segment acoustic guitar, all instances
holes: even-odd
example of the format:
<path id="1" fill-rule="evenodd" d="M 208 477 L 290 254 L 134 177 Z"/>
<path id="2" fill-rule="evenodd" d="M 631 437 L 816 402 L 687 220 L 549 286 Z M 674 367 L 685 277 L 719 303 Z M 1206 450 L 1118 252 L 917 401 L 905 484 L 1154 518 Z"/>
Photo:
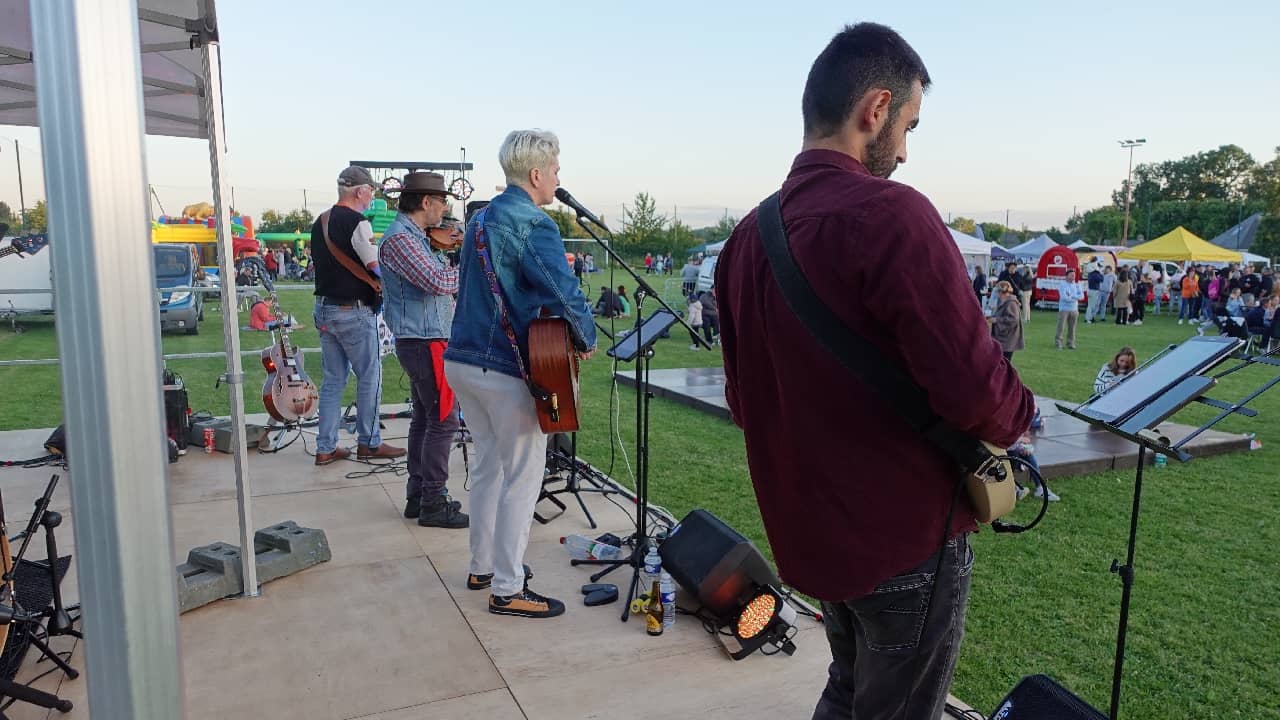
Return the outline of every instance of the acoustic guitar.
<path id="1" fill-rule="evenodd" d="M 48 239 L 47 235 L 33 235 L 31 236 L 13 238 L 7 246 L 0 249 L 0 258 L 15 254 L 19 255 L 20 257 L 24 254 L 34 254 L 48 245 Z"/>
<path id="2" fill-rule="evenodd" d="M 533 386 L 535 406 L 541 430 L 546 434 L 574 432 L 579 429 L 578 404 L 579 391 L 578 374 L 578 356 L 574 347 L 568 322 L 562 317 L 543 317 L 531 321 L 528 335 L 530 380 Z"/>
<path id="3" fill-rule="evenodd" d="M 318 413 L 318 390 L 306 373 L 303 366 L 302 351 L 293 345 L 288 326 L 281 323 L 272 345 L 261 352 L 261 360 L 268 373 L 262 390 L 265 409 L 270 416 L 280 422 L 291 423 L 301 419 L 310 418 Z M 282 320 L 285 316 L 279 309 L 277 300 L 272 296 L 273 313 Z"/>

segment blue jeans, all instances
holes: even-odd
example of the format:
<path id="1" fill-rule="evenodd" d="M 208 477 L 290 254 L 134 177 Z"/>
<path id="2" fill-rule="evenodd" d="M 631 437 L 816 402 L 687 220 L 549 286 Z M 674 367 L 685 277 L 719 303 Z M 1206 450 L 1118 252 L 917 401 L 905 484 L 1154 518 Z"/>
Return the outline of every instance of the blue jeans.
<path id="1" fill-rule="evenodd" d="M 1196 298 L 1183 298 L 1179 309 L 1178 316 L 1179 320 L 1187 319 L 1194 320 L 1196 319 L 1195 313 L 1197 309 L 1196 306 Z"/>
<path id="2" fill-rule="evenodd" d="M 319 421 L 316 453 L 333 453 L 338 443 L 337 431 L 342 412 L 341 402 L 349 372 L 354 372 L 357 380 L 357 434 L 359 444 L 371 448 L 381 446 L 378 413 L 381 389 L 381 362 L 375 314 L 367 307 L 324 305 L 317 299 L 313 316 L 320 338 L 323 377 L 319 397 Z"/>

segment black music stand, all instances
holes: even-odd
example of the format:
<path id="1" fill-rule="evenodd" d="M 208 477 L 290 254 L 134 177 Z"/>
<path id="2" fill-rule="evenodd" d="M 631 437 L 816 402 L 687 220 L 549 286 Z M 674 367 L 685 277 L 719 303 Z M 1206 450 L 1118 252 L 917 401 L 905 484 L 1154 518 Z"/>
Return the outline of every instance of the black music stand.
<path id="1" fill-rule="evenodd" d="M 1195 438 L 1232 414 L 1255 418 L 1258 411 L 1245 407 L 1248 403 L 1280 382 L 1280 373 L 1235 403 L 1226 403 L 1203 396 L 1222 377 L 1256 364 L 1280 368 L 1280 361 L 1273 353 L 1251 356 L 1236 353 L 1244 341 L 1226 336 L 1194 337 L 1180 345 L 1169 347 L 1109 389 L 1074 407 L 1058 403 L 1059 411 L 1138 445 L 1137 464 L 1125 565 L 1114 559 L 1109 570 L 1119 575 L 1123 586 L 1113 674 L 1109 719 L 1117 720 L 1128 622 L 1134 575 L 1134 560 L 1143 476 L 1148 452 L 1165 454 L 1185 463 L 1193 458 L 1184 448 Z M 1219 414 L 1174 444 L 1159 432 L 1156 426 L 1192 402 L 1198 402 L 1220 410 Z M 1213 376 L 1207 372 L 1229 358 L 1241 363 Z"/>
<path id="2" fill-rule="evenodd" d="M 618 560 L 571 560 L 572 565 L 604 565 L 604 569 L 590 576 L 593 583 L 608 574 L 622 565 L 632 565 L 633 573 L 621 616 L 623 623 L 628 620 L 631 602 L 636 595 L 648 543 L 649 443 L 649 405 L 653 396 L 649 384 L 650 363 L 654 354 L 653 343 L 680 319 L 666 309 L 655 311 L 646 321 L 640 322 L 640 308 L 636 307 L 636 328 L 607 351 L 608 355 L 620 361 L 635 361 L 635 379 L 637 410 L 636 493 L 636 529 L 632 551 L 628 557 Z"/>

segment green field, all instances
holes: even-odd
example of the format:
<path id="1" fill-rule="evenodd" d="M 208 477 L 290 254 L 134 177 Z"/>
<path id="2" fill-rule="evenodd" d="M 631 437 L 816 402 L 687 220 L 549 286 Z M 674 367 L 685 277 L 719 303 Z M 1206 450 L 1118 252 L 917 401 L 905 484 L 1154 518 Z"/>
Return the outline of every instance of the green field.
<path id="1" fill-rule="evenodd" d="M 1263 450 L 1208 459 L 1151 471 L 1145 487 L 1126 669 L 1124 716 L 1131 718 L 1280 718 L 1280 554 L 1280 481 L 1276 459 L 1280 446 L 1280 394 L 1280 389 L 1254 403 L 1261 417 L 1228 419 L 1220 429 L 1256 433 Z M 995 537 L 987 531 L 974 538 L 977 558 L 965 643 L 952 692 L 985 712 L 1025 674 L 1048 672 L 1099 708 L 1107 707 L 1120 595 L 1120 581 L 1107 571 L 1112 559 L 1124 556 L 1133 474 L 1125 471 L 1059 480 L 1053 487 L 1062 497 L 1040 528 L 1028 535 Z M 653 499 L 678 517 L 696 506 L 710 509 L 769 551 L 747 474 L 742 435 L 733 425 L 660 398 L 652 403 L 651 486 Z M 1099 366 L 1122 344 L 1135 346 L 1140 360 L 1194 332 L 1168 319 L 1149 316 L 1145 326 L 1080 325 L 1078 351 L 1054 351 L 1052 344 L 1054 314 L 1037 312 L 1027 328 L 1027 348 L 1013 360 L 1028 385 L 1041 395 L 1078 400 L 1087 396 Z M 0 429 L 54 426 L 62 420 L 57 367 L 1 368 Z M 603 354 L 584 365 L 582 379 L 584 429 L 578 442 L 583 456 L 600 467 L 626 482 L 629 477 L 621 454 L 611 452 L 609 424 L 611 368 Z M 187 382 L 193 409 L 227 413 L 226 389 L 213 389 L 222 360 L 171 361 Z M 56 342 L 51 321 L 31 321 L 21 336 L 0 328 L 0 359 L 56 357 Z M 719 353 L 692 351 L 682 331 L 658 343 L 654 368 L 719 365 Z M 165 353 L 220 349 L 220 318 L 210 311 L 198 337 L 164 336 Z M 620 444 L 631 454 L 634 447 L 634 392 L 619 388 Z M 384 363 L 384 402 L 401 402 L 408 385 L 394 357 Z M 1230 399 L 1266 377 L 1259 369 L 1230 376 L 1213 395 Z M 282 292 L 284 306 L 311 326 L 309 294 Z M 1176 418 L 1186 423 L 1210 418 L 1210 409 L 1196 405 Z M 317 333 L 310 327 L 295 334 L 300 347 L 317 347 Z M 264 346 L 264 334 L 243 332 L 240 340 L 246 349 Z M 254 358 L 245 362 L 248 378 L 261 377 Z M 252 393 L 246 393 L 250 413 L 261 409 Z M 318 381 L 318 356 L 308 360 Z M 678 297 L 678 280 L 666 290 Z"/>

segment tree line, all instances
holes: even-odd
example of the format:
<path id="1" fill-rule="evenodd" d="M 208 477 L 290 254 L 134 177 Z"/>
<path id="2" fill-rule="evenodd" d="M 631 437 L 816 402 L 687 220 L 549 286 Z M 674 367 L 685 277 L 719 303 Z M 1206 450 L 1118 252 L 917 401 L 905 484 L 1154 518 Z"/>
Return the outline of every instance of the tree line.
<path id="1" fill-rule="evenodd" d="M 1151 241 L 1181 225 L 1208 241 L 1256 213 L 1263 215 L 1251 252 L 1268 257 L 1280 257 L 1280 147 L 1276 147 L 1276 157 L 1262 164 L 1237 145 L 1223 145 L 1218 148 L 1197 153 L 1175 160 L 1140 164 L 1134 168 L 1129 210 L 1129 238 L 1131 245 L 1138 238 Z M 1081 239 L 1089 243 L 1118 244 L 1124 232 L 1126 182 L 1113 191 L 1110 204 L 1074 214 L 1066 220 L 1063 230 L 1053 226 L 1045 231 L 1007 228 L 998 223 L 978 223 L 972 218 L 956 217 L 949 224 L 952 228 L 974 236 L 981 226 L 987 240 L 1011 247 L 1043 232 L 1062 244 Z"/>

